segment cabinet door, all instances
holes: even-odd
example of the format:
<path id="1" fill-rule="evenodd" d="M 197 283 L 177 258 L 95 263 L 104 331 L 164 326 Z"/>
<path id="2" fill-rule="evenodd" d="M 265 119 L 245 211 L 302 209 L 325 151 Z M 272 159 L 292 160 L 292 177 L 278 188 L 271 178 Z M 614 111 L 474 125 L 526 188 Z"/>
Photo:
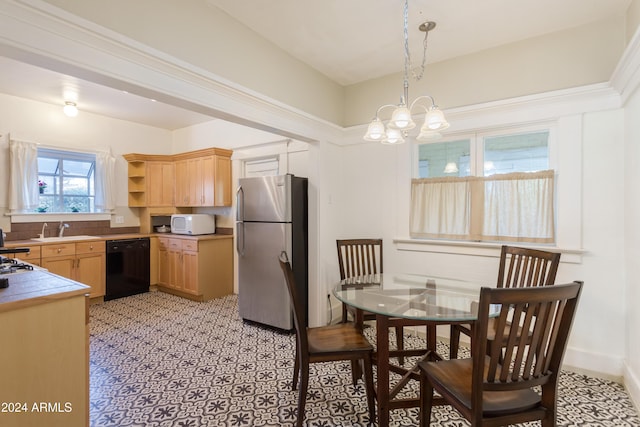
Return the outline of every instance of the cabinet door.
<path id="1" fill-rule="evenodd" d="M 169 255 L 168 251 L 166 247 L 160 246 L 158 250 L 158 284 L 165 286 L 169 286 L 170 279 L 169 262 Z"/>
<path id="2" fill-rule="evenodd" d="M 175 174 L 173 162 L 153 162 L 147 162 L 147 174 L 146 178 L 147 184 L 147 206 L 152 207 L 173 206 L 174 198 L 174 176 Z"/>
<path id="3" fill-rule="evenodd" d="M 57 275 L 65 277 L 69 279 L 75 280 L 74 275 L 75 256 L 66 256 L 68 257 L 46 258 L 42 258 L 42 267 L 46 269 L 50 272 Z"/>
<path id="4" fill-rule="evenodd" d="M 77 257 L 74 280 L 91 287 L 90 298 L 104 296 L 105 294 L 105 273 L 106 269 L 105 254 L 102 253 L 98 254 L 94 254 L 78 255 Z"/>
<path id="5" fill-rule="evenodd" d="M 214 206 L 215 202 L 214 195 L 215 197 L 215 188 L 216 184 L 215 179 L 215 156 L 208 156 L 202 158 L 202 178 L 202 206 Z"/>
<path id="6" fill-rule="evenodd" d="M 167 285 L 168 287 L 179 290 L 182 290 L 183 284 L 182 251 L 171 248 L 167 250 L 168 254 L 168 263 L 169 277 Z"/>
<path id="7" fill-rule="evenodd" d="M 232 185 L 231 160 L 229 157 L 219 156 L 215 156 L 215 176 L 214 181 L 215 185 L 214 196 L 214 206 L 232 206 Z"/>
<path id="8" fill-rule="evenodd" d="M 175 161 L 175 206 L 189 206 L 189 176 L 188 161 L 186 160 Z"/>
<path id="9" fill-rule="evenodd" d="M 202 158 L 197 158 L 188 160 L 189 176 L 189 206 L 203 206 L 203 181 L 202 176 L 203 172 L 202 165 Z"/>
<path id="10" fill-rule="evenodd" d="M 182 251 L 182 262 L 183 276 L 182 291 L 195 295 L 199 295 L 198 276 L 198 252 Z"/>

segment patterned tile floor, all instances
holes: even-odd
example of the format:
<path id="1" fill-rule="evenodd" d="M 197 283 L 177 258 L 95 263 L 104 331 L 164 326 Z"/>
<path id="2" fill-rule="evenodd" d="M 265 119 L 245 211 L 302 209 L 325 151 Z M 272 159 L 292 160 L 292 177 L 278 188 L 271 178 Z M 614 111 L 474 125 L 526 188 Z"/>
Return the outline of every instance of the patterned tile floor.
<path id="1" fill-rule="evenodd" d="M 213 426 L 292 426 L 295 419 L 297 395 L 291 388 L 294 336 L 243 322 L 237 315 L 237 297 L 231 296 L 204 303 L 198 303 L 159 292 L 153 292 L 91 306 L 90 417 L 92 426 L 165 426 L 188 427 Z M 640 426 L 640 419 L 623 387 L 616 383 L 567 372 L 561 378 L 558 426 Z M 366 400 L 362 383 L 352 387 L 350 380 L 350 366 L 345 363 L 312 364 L 305 425 L 316 427 L 367 425 Z M 432 426 L 468 426 L 454 410 L 440 407 L 434 410 Z M 414 426 L 418 424 L 418 410 L 392 410 L 391 426 Z M 410 335 L 406 340 L 407 347 L 420 345 L 421 339 Z M 374 334 L 374 328 L 367 328 L 367 334 Z M 416 392 L 417 384 L 407 393 Z"/>

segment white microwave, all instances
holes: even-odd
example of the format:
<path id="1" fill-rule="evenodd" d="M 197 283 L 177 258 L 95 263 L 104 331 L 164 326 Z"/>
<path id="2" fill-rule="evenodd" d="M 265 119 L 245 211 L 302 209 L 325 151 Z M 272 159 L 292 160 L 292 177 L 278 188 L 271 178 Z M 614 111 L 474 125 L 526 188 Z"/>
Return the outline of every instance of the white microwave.
<path id="1" fill-rule="evenodd" d="M 216 229 L 215 222 L 215 216 L 208 214 L 175 214 L 171 216 L 171 232 L 177 234 L 197 235 L 206 234 L 214 234 Z"/>

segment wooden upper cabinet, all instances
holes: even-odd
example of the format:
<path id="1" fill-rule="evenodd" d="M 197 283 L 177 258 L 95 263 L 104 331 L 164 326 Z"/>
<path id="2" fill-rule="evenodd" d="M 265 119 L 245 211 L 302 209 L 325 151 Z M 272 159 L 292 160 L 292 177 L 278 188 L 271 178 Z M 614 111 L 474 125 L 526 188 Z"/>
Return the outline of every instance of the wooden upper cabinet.
<path id="1" fill-rule="evenodd" d="M 173 162 L 161 162 L 151 161 L 146 164 L 147 198 L 147 206 L 152 207 L 157 207 L 174 206 L 175 202 L 174 198 L 175 178 L 175 167 Z"/>
<path id="2" fill-rule="evenodd" d="M 175 161 L 175 206 L 188 206 L 190 201 L 190 189 L 189 182 L 190 180 L 189 175 L 188 160 Z"/>
<path id="3" fill-rule="evenodd" d="M 231 160 L 230 156 L 215 156 L 215 171 L 214 184 L 215 188 L 214 193 L 214 202 L 213 206 L 232 206 L 232 179 Z"/>
<path id="4" fill-rule="evenodd" d="M 196 207 L 231 206 L 232 202 L 231 185 L 231 157 L 232 151 L 215 148 L 201 150 L 173 155 L 158 155 L 128 154 L 124 156 L 129 163 L 129 206 L 160 207 L 170 206 L 177 207 Z"/>

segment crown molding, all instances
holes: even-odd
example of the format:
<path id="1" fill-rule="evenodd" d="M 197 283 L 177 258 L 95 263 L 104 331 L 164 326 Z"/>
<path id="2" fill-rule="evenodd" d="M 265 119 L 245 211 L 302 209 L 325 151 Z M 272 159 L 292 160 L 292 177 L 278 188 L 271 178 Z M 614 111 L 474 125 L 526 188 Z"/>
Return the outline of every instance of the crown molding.
<path id="1" fill-rule="evenodd" d="M 638 29 L 628 44 L 611 77 L 610 81 L 612 86 L 621 95 L 621 102 L 624 106 L 628 99 L 640 85 L 640 29 Z"/>

